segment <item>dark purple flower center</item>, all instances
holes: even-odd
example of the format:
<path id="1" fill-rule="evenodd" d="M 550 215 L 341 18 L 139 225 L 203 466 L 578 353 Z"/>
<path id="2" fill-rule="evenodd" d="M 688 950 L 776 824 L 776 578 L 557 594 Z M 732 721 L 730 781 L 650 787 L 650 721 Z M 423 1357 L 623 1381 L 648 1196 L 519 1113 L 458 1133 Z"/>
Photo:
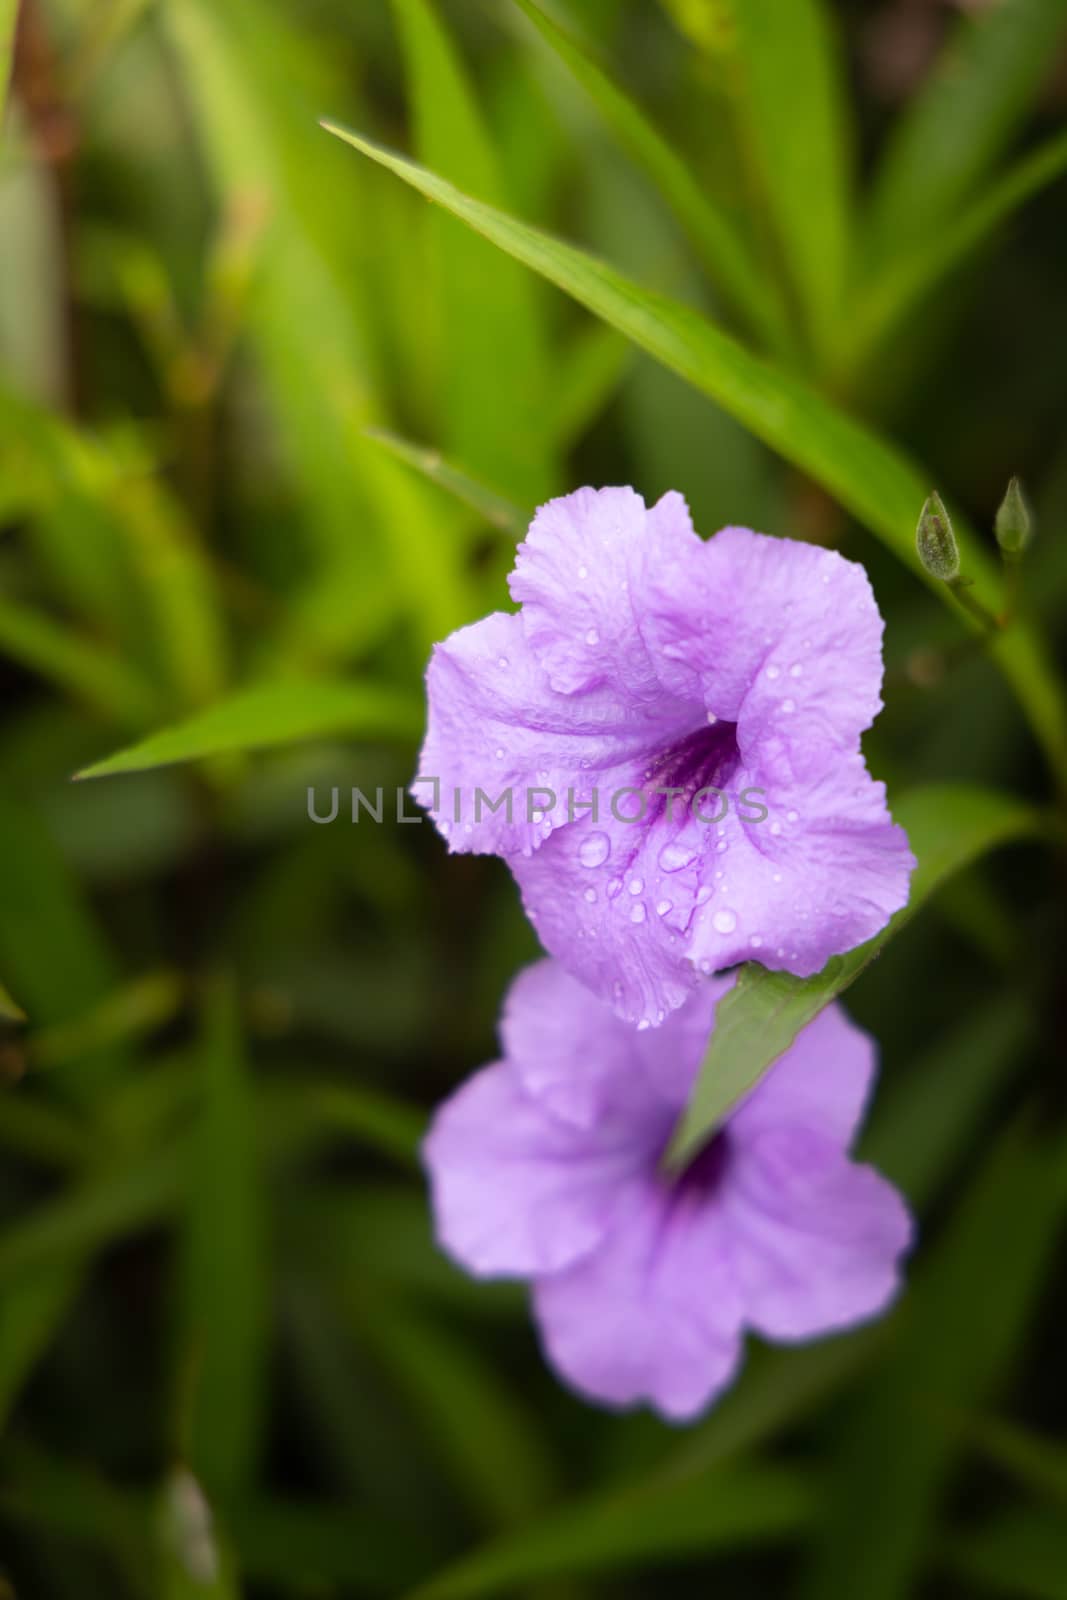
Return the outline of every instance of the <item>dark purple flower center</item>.
<path id="1" fill-rule="evenodd" d="M 736 722 L 717 721 L 681 738 L 657 757 L 645 775 L 648 789 L 681 790 L 687 807 L 701 789 L 725 790 L 740 764 Z"/>
<path id="2" fill-rule="evenodd" d="M 685 1198 L 703 1201 L 713 1194 L 722 1182 L 730 1157 L 729 1139 L 725 1130 L 719 1130 L 710 1141 L 670 1183 L 673 1199 L 678 1200 Z"/>

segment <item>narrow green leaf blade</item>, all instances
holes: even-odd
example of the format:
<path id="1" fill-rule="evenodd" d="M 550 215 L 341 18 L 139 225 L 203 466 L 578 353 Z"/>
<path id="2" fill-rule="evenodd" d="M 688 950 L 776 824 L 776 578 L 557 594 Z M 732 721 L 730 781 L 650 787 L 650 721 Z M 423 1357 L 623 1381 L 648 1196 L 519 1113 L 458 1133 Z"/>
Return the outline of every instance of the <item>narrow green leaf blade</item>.
<path id="1" fill-rule="evenodd" d="M 366 429 L 367 435 L 389 453 L 429 481 L 448 492 L 502 532 L 517 540 L 524 537 L 530 519 L 513 502 L 485 483 L 469 474 L 437 451 L 420 446 L 384 429 Z"/>
<path id="2" fill-rule="evenodd" d="M 206 999 L 202 1055 L 204 1098 L 193 1160 L 184 1242 L 182 1277 L 186 1320 L 184 1354 L 192 1381 L 185 1427 L 189 1463 L 208 1493 L 228 1504 L 249 1489 L 257 1455 L 262 1421 L 269 1323 L 264 1202 L 259 1167 L 252 1086 L 240 1036 L 236 999 L 229 981 L 218 980 Z"/>
<path id="3" fill-rule="evenodd" d="M 556 24 L 535 0 L 514 0 L 545 41 L 586 92 L 607 125 L 648 174 L 660 194 L 686 230 L 714 282 L 766 342 L 778 348 L 788 334 L 785 312 L 773 281 L 766 276 L 726 214 L 717 208 L 696 182 L 685 163 L 667 143 L 636 104 L 614 82 L 574 37 Z"/>
<path id="4" fill-rule="evenodd" d="M 849 154 L 853 140 L 844 96 L 843 73 L 830 9 L 819 0 L 726 0 L 741 85 L 739 100 L 742 126 L 766 195 L 774 227 L 790 272 L 814 351 L 822 354 L 835 338 L 848 267 L 850 240 Z"/>
<path id="5" fill-rule="evenodd" d="M 1033 809 L 1009 797 L 961 785 L 927 787 L 904 797 L 895 809 L 897 818 L 906 830 L 918 862 L 912 881 L 909 902 L 875 938 L 845 955 L 833 957 L 822 971 L 808 980 L 770 971 L 751 962 L 740 970 L 736 985 L 718 1004 L 715 1025 L 695 1089 L 672 1140 L 667 1160 L 675 1170 L 685 1165 L 728 1114 L 809 1023 L 857 977 L 948 876 L 997 845 L 1037 832 L 1040 822 Z"/>
<path id="6" fill-rule="evenodd" d="M 5 987 L 0 983 L 0 1021 L 19 1023 L 26 1021 L 25 1014 L 12 998 Z"/>
<path id="7" fill-rule="evenodd" d="M 262 749 L 315 738 L 344 735 L 366 739 L 417 739 L 424 716 L 416 699 L 384 685 L 323 680 L 282 680 L 255 685 L 76 774 L 79 779 L 95 778 L 202 759 L 212 755 Z"/>
<path id="8" fill-rule="evenodd" d="M 941 1544 L 941 1564 L 967 1585 L 967 1592 L 1012 1597 L 1016 1600 L 1067 1600 L 1067 1523 L 1061 1513 L 1035 1507 L 1021 1507 L 995 1513 L 977 1526 L 951 1536 Z"/>
<path id="9" fill-rule="evenodd" d="M 18 14 L 18 0 L 0 0 L 0 128 L 2 125 L 12 67 L 15 32 Z"/>
<path id="10" fill-rule="evenodd" d="M 1067 134 L 1058 135 L 1041 144 L 986 188 L 983 193 L 953 218 L 894 255 L 884 270 L 864 289 L 849 336 L 849 369 L 856 370 L 869 358 L 873 347 L 883 341 L 932 290 L 972 255 L 1015 211 L 1040 190 L 1061 178 L 1067 170 Z"/>
<path id="11" fill-rule="evenodd" d="M 882 164 L 871 203 L 868 244 L 875 259 L 889 261 L 901 249 L 949 223 L 964 199 L 972 193 L 1032 106 L 1036 89 L 1047 73 L 1067 23 L 1066 0 L 1007 0 L 962 15 L 943 57 L 895 129 Z"/>
<path id="12" fill-rule="evenodd" d="M 896 450 L 799 381 L 755 357 L 696 311 L 636 284 L 605 263 L 464 194 L 438 176 L 328 120 L 323 127 L 457 215 L 503 249 L 552 282 L 714 400 L 752 432 L 823 485 L 920 577 L 925 577 L 915 549 L 915 521 L 930 486 Z M 1060 690 L 1041 644 L 1031 632 L 1018 624 L 995 639 L 990 648 L 1014 687 L 1055 771 L 1067 783 L 1067 724 Z M 996 613 L 1000 600 L 996 571 L 957 519 L 953 519 L 975 597 Z M 937 594 L 964 618 L 944 585 L 926 579 Z"/>

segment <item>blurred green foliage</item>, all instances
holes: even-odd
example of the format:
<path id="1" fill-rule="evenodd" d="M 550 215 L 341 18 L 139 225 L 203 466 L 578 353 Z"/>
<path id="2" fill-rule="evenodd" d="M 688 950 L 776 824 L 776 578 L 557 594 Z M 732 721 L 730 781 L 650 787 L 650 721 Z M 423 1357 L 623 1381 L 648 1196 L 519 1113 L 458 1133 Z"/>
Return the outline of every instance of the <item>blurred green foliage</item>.
<path id="1" fill-rule="evenodd" d="M 876 0 L 22 0 L 0 156 L 0 1287 L 0 1591 L 28 1600 L 289 1596 L 646 1595 L 668 1579 L 679 1593 L 831 1600 L 1067 1594 L 1067 1420 L 1061 1378 L 1067 1106 L 1063 1091 L 1064 789 L 1067 448 L 1063 409 L 1066 0 Z M 689 1432 L 585 1408 L 544 1370 L 518 1291 L 468 1282 L 434 1250 L 416 1154 L 428 1107 L 492 1051 L 505 982 L 536 950 L 506 869 L 497 861 L 446 857 L 432 829 L 398 823 L 392 798 L 414 773 L 428 645 L 500 605 L 516 539 L 538 501 L 583 482 L 683 489 L 704 534 L 729 521 L 837 545 L 868 566 L 887 621 L 887 707 L 866 745 L 872 768 L 925 819 L 931 901 L 855 975 L 848 1004 L 883 1043 L 883 1081 L 865 1141 L 923 1221 L 911 1290 L 888 1322 L 801 1350 L 754 1350 L 738 1387 Z M 1018 619 L 987 649 L 947 593 L 917 580 L 914 520 L 934 481 L 950 502 L 976 594 L 1001 605 L 992 517 L 1016 471 L 1036 512 Z M 782 1017 L 778 996 L 753 970 L 727 1068 L 745 1078 Z M 382 826 L 347 811 L 355 787 L 387 796 Z M 6 84 L 17 7 L 0 0 L 0 84 Z M 320 117 L 352 129 L 371 162 L 320 129 Z"/>

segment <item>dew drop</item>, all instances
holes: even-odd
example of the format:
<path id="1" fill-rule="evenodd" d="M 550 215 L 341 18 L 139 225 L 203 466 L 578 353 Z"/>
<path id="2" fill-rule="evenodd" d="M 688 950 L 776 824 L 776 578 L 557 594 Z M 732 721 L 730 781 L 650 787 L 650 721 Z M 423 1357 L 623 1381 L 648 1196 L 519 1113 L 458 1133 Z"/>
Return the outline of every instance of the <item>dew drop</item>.
<path id="1" fill-rule="evenodd" d="M 707 715 L 707 723 L 710 725 L 716 725 L 719 719 L 716 714 L 708 710 Z"/>
<path id="2" fill-rule="evenodd" d="M 790 667 L 789 672 L 790 676 L 795 679 L 801 677 L 803 670 L 801 663 L 795 663 Z"/>
<path id="3" fill-rule="evenodd" d="M 728 849 L 728 841 L 724 839 L 717 842 L 716 849 L 717 853 L 725 853 Z"/>
<path id="4" fill-rule="evenodd" d="M 773 881 L 776 883 L 781 883 L 783 880 L 783 875 L 780 873 L 773 873 Z"/>
<path id="5" fill-rule="evenodd" d="M 687 866 L 695 859 L 695 852 L 678 842 L 673 842 L 665 845 L 659 854 L 658 859 L 659 864 L 663 871 L 669 873 L 678 871 Z"/>
<path id="6" fill-rule="evenodd" d="M 585 635 L 586 643 L 591 646 L 596 646 L 599 642 L 599 632 L 594 628 L 590 628 Z"/>
<path id="7" fill-rule="evenodd" d="M 505 753 L 503 748 L 496 748 L 495 755 L 496 759 L 501 760 L 504 758 Z"/>
<path id="8" fill-rule="evenodd" d="M 498 663 L 502 669 L 506 669 L 509 665 L 509 659 L 505 656 L 500 656 Z"/>
<path id="9" fill-rule="evenodd" d="M 777 836 L 781 834 L 781 824 L 777 821 L 775 821 L 770 824 L 770 831 L 772 835 Z"/>
<path id="10" fill-rule="evenodd" d="M 712 965 L 709 959 L 705 958 L 700 960 L 699 965 L 701 971 L 706 975 L 710 975 L 712 971 Z"/>
<path id="11" fill-rule="evenodd" d="M 637 925 L 645 921 L 646 913 L 644 903 L 638 902 L 632 907 L 631 914 L 631 921 Z"/>
<path id="12" fill-rule="evenodd" d="M 780 668 L 776 665 L 773 664 L 766 669 L 766 677 L 772 681 L 777 679 L 780 675 Z"/>
<path id="13" fill-rule="evenodd" d="M 610 880 L 607 886 L 607 895 L 610 900 L 615 900 L 622 887 L 622 880 L 616 877 Z"/>
<path id="14" fill-rule="evenodd" d="M 786 820 L 790 823 L 797 823 L 799 813 L 795 810 L 790 810 L 786 815 Z"/>
<path id="15" fill-rule="evenodd" d="M 588 577 L 588 570 L 586 566 L 583 565 L 578 567 L 578 577 L 583 580 Z"/>
<path id="16" fill-rule="evenodd" d="M 725 908 L 715 913 L 712 919 L 713 926 L 718 933 L 728 934 L 734 931 L 737 925 L 737 915 L 732 911 Z"/>
<path id="17" fill-rule="evenodd" d="M 637 1024 L 637 1031 L 647 1031 L 651 1026 L 651 1020 L 648 1018 L 642 1018 Z"/>
<path id="18" fill-rule="evenodd" d="M 752 935 L 749 941 L 751 947 L 756 948 L 762 947 L 763 941 L 761 936 L 757 935 Z"/>
<path id="19" fill-rule="evenodd" d="M 578 850 L 578 856 L 582 865 L 588 868 L 598 867 L 606 861 L 610 853 L 610 840 L 604 832 L 594 832 L 582 841 Z"/>
<path id="20" fill-rule="evenodd" d="M 791 713 L 795 711 L 796 707 L 796 702 L 791 698 L 787 698 L 782 701 L 781 706 L 783 713 Z"/>
<path id="21" fill-rule="evenodd" d="M 672 909 L 672 903 L 670 900 L 664 899 L 657 903 L 656 908 L 656 912 L 658 916 L 663 917 Z"/>
<path id="22" fill-rule="evenodd" d="M 597 898 L 597 892 L 592 886 L 585 888 L 584 897 L 587 902 L 591 904 L 595 902 Z"/>
<path id="23" fill-rule="evenodd" d="M 629 882 L 628 889 L 630 894 L 635 896 L 640 894 L 645 886 L 641 877 L 636 877 Z"/>
<path id="24" fill-rule="evenodd" d="M 696 896 L 696 904 L 701 905 L 706 904 L 711 897 L 713 892 L 710 886 L 702 885 L 698 890 Z"/>

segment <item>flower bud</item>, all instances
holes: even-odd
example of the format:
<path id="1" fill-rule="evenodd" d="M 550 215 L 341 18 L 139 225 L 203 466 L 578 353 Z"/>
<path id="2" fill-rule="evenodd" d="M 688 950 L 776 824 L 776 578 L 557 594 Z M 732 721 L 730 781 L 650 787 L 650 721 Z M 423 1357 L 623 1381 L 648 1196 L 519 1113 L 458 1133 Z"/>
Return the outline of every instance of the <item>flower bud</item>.
<path id="1" fill-rule="evenodd" d="M 1001 550 L 1005 555 L 1012 557 L 1020 555 L 1029 543 L 1032 533 L 1032 520 L 1018 478 L 1012 476 L 1003 500 L 997 512 L 995 522 L 995 534 Z"/>
<path id="2" fill-rule="evenodd" d="M 932 491 L 922 509 L 917 528 L 916 541 L 919 558 L 926 571 L 939 580 L 951 582 L 958 577 L 960 569 L 959 553 L 950 518 L 937 491 Z"/>

